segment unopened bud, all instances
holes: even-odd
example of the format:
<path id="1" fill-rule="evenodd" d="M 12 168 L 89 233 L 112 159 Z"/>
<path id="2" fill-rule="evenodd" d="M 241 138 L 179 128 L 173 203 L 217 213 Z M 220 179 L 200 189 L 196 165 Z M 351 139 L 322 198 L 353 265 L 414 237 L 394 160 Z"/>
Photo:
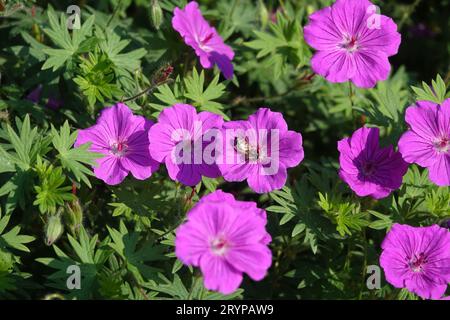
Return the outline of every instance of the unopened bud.
<path id="1" fill-rule="evenodd" d="M 51 245 L 62 235 L 64 229 L 59 212 L 58 214 L 52 215 L 48 218 L 48 221 L 45 229 L 46 235 L 46 244 L 50 246 Z"/>
<path id="2" fill-rule="evenodd" d="M 75 200 L 67 203 L 66 204 L 65 210 L 67 221 L 67 223 L 73 233 L 78 231 L 83 221 L 83 212 L 82 208 L 78 199 Z"/>
<path id="3" fill-rule="evenodd" d="M 163 12 L 158 0 L 153 0 L 151 5 L 150 12 L 150 16 L 153 27 L 157 30 L 159 30 L 163 20 Z"/>
<path id="4" fill-rule="evenodd" d="M 310 15 L 316 11 L 315 7 L 311 5 L 308 5 L 306 9 L 308 15 Z"/>

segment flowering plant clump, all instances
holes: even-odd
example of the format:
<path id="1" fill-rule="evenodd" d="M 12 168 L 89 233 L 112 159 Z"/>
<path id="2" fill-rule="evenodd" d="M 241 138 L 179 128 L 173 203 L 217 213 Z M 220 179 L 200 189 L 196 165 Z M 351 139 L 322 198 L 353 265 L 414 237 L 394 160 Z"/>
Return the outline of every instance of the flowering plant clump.
<path id="1" fill-rule="evenodd" d="M 0 1 L 0 299 L 263 299 L 353 299 L 448 300 L 450 295 L 450 135 L 449 50 L 445 1 L 416 1 L 411 5 L 388 1 L 355 0 L 215 1 L 103 1 L 74 4 L 61 1 Z M 424 11 L 434 14 L 431 20 L 424 19 Z"/>

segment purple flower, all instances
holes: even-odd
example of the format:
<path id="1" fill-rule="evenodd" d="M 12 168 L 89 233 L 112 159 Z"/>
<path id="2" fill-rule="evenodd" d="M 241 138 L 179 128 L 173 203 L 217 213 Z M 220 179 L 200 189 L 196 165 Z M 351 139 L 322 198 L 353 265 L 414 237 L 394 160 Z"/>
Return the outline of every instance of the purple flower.
<path id="1" fill-rule="evenodd" d="M 394 224 L 382 243 L 382 253 L 380 257 L 380 263 L 384 270 L 387 281 L 397 288 L 405 288 L 425 299 L 440 299 L 444 294 L 450 281 L 450 234 L 448 230 L 435 225 L 427 227 L 413 227 L 406 225 Z"/>
<path id="2" fill-rule="evenodd" d="M 49 108 L 53 110 L 57 110 L 63 105 L 63 101 L 62 100 L 57 98 L 53 96 L 50 96 L 46 105 Z"/>
<path id="3" fill-rule="evenodd" d="M 224 151 L 218 164 L 225 181 L 240 181 L 247 180 L 248 184 L 252 190 L 258 193 L 263 193 L 282 188 L 285 184 L 287 179 L 287 168 L 297 166 L 304 158 L 301 133 L 290 131 L 281 113 L 272 111 L 266 108 L 260 108 L 257 112 L 250 116 L 247 121 L 231 121 L 224 124 Z"/>
<path id="4" fill-rule="evenodd" d="M 447 99 L 440 105 L 427 101 L 420 101 L 414 106 L 407 107 L 405 120 L 409 124 L 410 128 L 407 132 L 403 134 L 399 141 L 399 149 L 405 161 L 411 163 L 415 163 L 422 167 L 428 168 L 430 180 L 439 186 L 450 186 L 450 99 Z"/>
<path id="5" fill-rule="evenodd" d="M 91 142 L 90 150 L 96 152 L 104 154 L 106 156 L 97 160 L 98 166 L 94 168 L 94 172 L 95 176 L 110 185 L 115 185 L 121 183 L 130 171 L 135 178 L 142 180 L 149 178 L 159 167 L 159 163 L 154 160 L 151 156 L 149 150 L 148 130 L 152 127 L 153 123 L 141 116 L 133 115 L 131 110 L 124 103 L 119 103 L 113 106 L 103 109 L 95 125 L 89 128 L 79 131 L 75 146 Z"/>
<path id="6" fill-rule="evenodd" d="M 40 84 L 34 89 L 26 96 L 26 100 L 28 100 L 36 104 L 39 103 L 40 97 L 41 97 L 42 89 L 42 85 Z"/>
<path id="7" fill-rule="evenodd" d="M 234 53 L 230 46 L 225 44 L 215 28 L 210 26 L 202 15 L 197 2 L 193 1 L 188 3 L 184 9 L 175 8 L 172 23 L 173 28 L 184 38 L 185 43 L 193 48 L 196 54 L 200 59 L 201 64 L 205 69 L 212 68 L 215 63 L 222 72 L 226 79 L 233 78 L 233 66 L 231 61 L 234 57 Z"/>
<path id="8" fill-rule="evenodd" d="M 223 121 L 221 116 L 206 111 L 198 114 L 193 106 L 185 104 L 176 104 L 173 106 L 165 109 L 160 113 L 158 121 L 149 131 L 150 149 L 151 154 L 154 159 L 160 162 L 164 162 L 168 171 L 170 178 L 189 186 L 194 186 L 200 182 L 202 176 L 216 178 L 220 176 L 220 172 L 215 162 L 215 158 L 213 150 L 207 154 L 208 146 L 212 145 L 215 146 L 213 139 L 222 127 Z"/>
<path id="9" fill-rule="evenodd" d="M 329 81 L 335 83 L 341 83 L 351 80 L 357 87 L 368 88 L 374 87 L 377 81 L 387 79 L 391 68 L 388 57 L 397 54 L 401 40 L 401 36 L 397 31 L 397 27 L 391 18 L 377 13 L 377 8 L 369 0 L 338 0 L 331 6 L 318 11 L 309 16 L 310 22 L 304 29 L 305 41 L 312 47 L 317 50 L 311 61 L 312 69 L 317 73 L 323 76 Z"/>
<path id="10" fill-rule="evenodd" d="M 245 272 L 251 279 L 258 281 L 264 278 L 272 262 L 272 255 L 268 245 L 271 241 L 271 237 L 266 231 L 265 227 L 267 220 L 265 211 L 256 207 L 256 202 L 248 202 L 238 201 L 230 194 L 218 190 L 202 198 L 188 213 L 187 222 L 180 226 L 176 232 L 175 247 L 176 256 L 186 265 L 199 266 L 204 277 L 204 284 L 207 289 L 218 291 L 224 294 L 229 294 L 233 292 L 240 286 Z"/>
<path id="11" fill-rule="evenodd" d="M 352 137 L 346 138 L 338 142 L 338 149 L 340 153 L 340 166 L 339 175 L 342 180 L 346 182 L 355 193 L 359 196 L 370 196 L 376 199 L 380 199 L 388 196 L 392 191 L 397 189 L 401 186 L 403 176 L 407 171 L 408 165 L 402 158 L 401 154 L 394 151 L 392 146 L 381 148 L 379 146 L 379 129 L 362 127 L 353 133 Z"/>

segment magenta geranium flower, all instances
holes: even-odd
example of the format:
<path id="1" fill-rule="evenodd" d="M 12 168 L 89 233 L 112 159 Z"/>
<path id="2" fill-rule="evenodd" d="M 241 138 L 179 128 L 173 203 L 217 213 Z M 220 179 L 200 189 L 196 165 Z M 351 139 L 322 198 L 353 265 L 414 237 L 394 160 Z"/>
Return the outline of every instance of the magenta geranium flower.
<path id="1" fill-rule="evenodd" d="M 238 201 L 230 194 L 218 190 L 202 198 L 188 213 L 187 222 L 180 226 L 176 232 L 175 247 L 176 256 L 186 265 L 199 266 L 203 274 L 205 287 L 210 290 L 218 291 L 224 294 L 230 294 L 240 286 L 245 272 L 253 280 L 258 281 L 263 279 L 271 265 L 272 255 L 268 245 L 272 240 L 265 228 L 267 220 L 265 211 L 256 207 L 256 202 L 248 202 Z"/>
<path id="2" fill-rule="evenodd" d="M 304 156 L 301 133 L 290 131 L 281 113 L 272 111 L 266 108 L 260 108 L 257 112 L 250 116 L 247 121 L 231 121 L 224 124 L 223 137 L 224 144 L 223 153 L 218 160 L 220 170 L 226 181 L 240 181 L 247 180 L 248 184 L 252 190 L 258 193 L 263 193 L 282 188 L 285 184 L 287 179 L 287 168 L 295 167 L 303 160 Z"/>
<path id="3" fill-rule="evenodd" d="M 425 299 L 440 299 L 444 294 L 450 281 L 450 234 L 448 230 L 435 225 L 427 227 L 413 227 L 406 225 L 394 224 L 381 245 L 383 250 L 380 259 L 380 263 L 385 272 L 386 280 L 394 286 L 398 288 L 405 288 Z"/>
<path id="4" fill-rule="evenodd" d="M 394 152 L 393 147 L 389 146 L 384 148 L 379 148 L 379 129 L 362 127 L 353 133 L 352 137 L 346 138 L 338 142 L 338 149 L 340 153 L 340 166 L 339 175 L 342 180 L 346 182 L 355 193 L 359 196 L 370 196 L 376 199 L 387 197 L 392 191 L 397 189 L 401 186 L 403 176 L 407 171 L 408 165 L 402 158 L 400 152 Z"/>
<path id="5" fill-rule="evenodd" d="M 160 113 L 158 121 L 149 131 L 150 151 L 153 158 L 162 163 L 165 163 L 169 176 L 174 180 L 189 186 L 194 186 L 200 182 L 202 176 L 216 178 L 220 176 L 220 172 L 215 162 L 214 148 L 208 152 L 209 146 L 215 146 L 215 142 L 220 142 L 215 140 L 216 134 L 220 133 L 220 129 L 222 128 L 223 120 L 221 116 L 206 111 L 198 114 L 193 106 L 185 104 L 176 104 L 173 106 L 165 109 Z"/>
<path id="6" fill-rule="evenodd" d="M 399 140 L 399 149 L 405 161 L 411 163 L 415 163 L 422 167 L 428 168 L 430 180 L 440 186 L 450 186 L 450 99 L 446 99 L 441 105 L 428 101 L 420 101 L 414 106 L 408 107 L 406 111 L 406 121 L 410 128 Z"/>
<path id="7" fill-rule="evenodd" d="M 210 26 L 202 15 L 197 2 L 193 1 L 188 3 L 184 9 L 175 8 L 172 23 L 173 28 L 184 38 L 185 43 L 193 48 L 196 54 L 200 59 L 201 65 L 206 69 L 211 68 L 216 64 L 226 78 L 229 79 L 233 77 L 233 65 L 231 61 L 234 57 L 234 53 L 230 46 L 225 44 L 215 28 Z"/>
<path id="8" fill-rule="evenodd" d="M 374 87 L 377 81 L 387 79 L 391 68 L 388 57 L 397 54 L 401 40 L 401 36 L 397 31 L 397 27 L 391 18 L 376 13 L 376 8 L 369 0 L 338 0 L 331 6 L 318 11 L 309 16 L 309 23 L 304 29 L 304 37 L 306 42 L 317 51 L 311 61 L 312 69 L 317 73 L 323 76 L 330 82 L 339 83 L 351 81 L 358 87 L 367 88 Z"/>
<path id="9" fill-rule="evenodd" d="M 141 116 L 133 115 L 131 110 L 124 103 L 119 103 L 113 106 L 103 109 L 95 125 L 89 128 L 83 130 L 79 130 L 77 139 L 75 143 L 75 147 L 91 142 L 90 150 L 96 152 L 104 154 L 105 156 L 97 160 L 98 166 L 94 168 L 94 172 L 95 176 L 110 185 L 115 185 L 121 183 L 130 171 L 135 178 L 142 180 L 149 178 L 159 167 L 159 163 L 152 158 L 149 151 L 148 131 L 154 123 Z"/>

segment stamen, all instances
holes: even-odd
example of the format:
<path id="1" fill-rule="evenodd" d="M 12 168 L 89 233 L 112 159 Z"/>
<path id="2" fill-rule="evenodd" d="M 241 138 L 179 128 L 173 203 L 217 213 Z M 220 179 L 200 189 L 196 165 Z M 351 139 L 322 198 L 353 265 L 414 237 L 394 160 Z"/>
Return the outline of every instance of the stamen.
<path id="1" fill-rule="evenodd" d="M 434 142 L 434 146 L 436 150 L 440 153 L 446 153 L 450 151 L 450 138 L 446 137 L 441 137 L 443 138 L 438 139 Z"/>
<path id="2" fill-rule="evenodd" d="M 256 161 L 260 160 L 260 155 L 259 148 L 256 146 L 251 145 L 249 142 L 248 137 L 243 138 L 239 137 L 235 137 L 235 144 L 234 146 L 236 151 L 241 154 L 244 155 L 246 161 L 250 160 L 252 161 Z"/>
<path id="3" fill-rule="evenodd" d="M 118 142 L 113 142 L 110 147 L 110 152 L 114 155 L 118 157 L 122 157 L 123 156 L 127 153 L 128 147 L 128 146 L 126 143 L 126 141 L 116 141 Z"/>
<path id="4" fill-rule="evenodd" d="M 339 47 L 346 50 L 350 53 L 356 52 L 358 48 L 359 50 L 358 40 L 356 36 L 353 36 L 345 35 L 343 40 Z"/>
<path id="5" fill-rule="evenodd" d="M 230 246 L 228 241 L 222 236 L 218 236 L 211 241 L 211 245 L 210 243 L 212 253 L 218 256 L 222 256 L 225 255 L 228 250 Z"/>
<path id="6" fill-rule="evenodd" d="M 204 39 L 200 41 L 202 45 L 206 45 L 212 38 L 215 35 L 212 32 L 208 34 Z"/>
<path id="7" fill-rule="evenodd" d="M 416 253 L 412 259 L 411 258 L 408 264 L 411 271 L 416 272 L 414 273 L 422 272 L 423 270 L 424 265 L 427 263 L 427 260 L 423 252 L 417 255 L 416 256 Z"/>

